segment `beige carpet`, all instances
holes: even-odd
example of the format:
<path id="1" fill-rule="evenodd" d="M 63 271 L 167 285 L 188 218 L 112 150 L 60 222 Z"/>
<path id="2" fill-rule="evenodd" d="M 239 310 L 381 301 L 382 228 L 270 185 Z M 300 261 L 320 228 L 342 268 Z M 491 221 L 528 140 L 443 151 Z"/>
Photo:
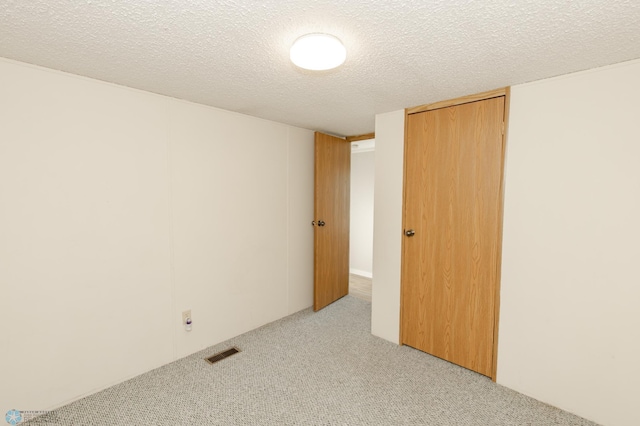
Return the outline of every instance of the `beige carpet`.
<path id="1" fill-rule="evenodd" d="M 592 423 L 495 384 L 487 378 L 410 348 L 398 346 L 370 335 L 370 304 L 349 295 L 316 314 L 308 309 L 73 403 L 36 419 L 28 424 L 65 425 L 416 425 L 594 425 Z M 235 345 L 243 351 L 213 365 L 208 364 L 203 358 Z"/>

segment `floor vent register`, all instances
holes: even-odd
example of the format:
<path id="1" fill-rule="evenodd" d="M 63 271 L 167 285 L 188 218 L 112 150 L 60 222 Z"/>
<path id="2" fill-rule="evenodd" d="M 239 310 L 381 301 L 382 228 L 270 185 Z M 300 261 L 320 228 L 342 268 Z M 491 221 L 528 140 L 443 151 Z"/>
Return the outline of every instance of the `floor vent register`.
<path id="1" fill-rule="evenodd" d="M 233 347 L 233 348 L 220 352 L 210 357 L 206 358 L 206 361 L 210 363 L 211 364 L 213 364 L 240 352 L 240 351 L 237 347 Z"/>

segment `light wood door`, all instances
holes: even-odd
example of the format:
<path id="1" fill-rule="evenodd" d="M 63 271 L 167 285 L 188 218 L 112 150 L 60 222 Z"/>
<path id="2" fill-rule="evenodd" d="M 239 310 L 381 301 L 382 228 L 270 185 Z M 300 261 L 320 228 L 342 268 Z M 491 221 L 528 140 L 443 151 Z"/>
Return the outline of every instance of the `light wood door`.
<path id="1" fill-rule="evenodd" d="M 351 153 L 351 145 L 346 140 L 316 132 L 315 137 L 315 159 L 314 258 L 314 310 L 318 311 L 342 297 L 348 294 L 349 274 L 350 175 Z"/>
<path id="2" fill-rule="evenodd" d="M 503 128 L 505 96 L 408 115 L 405 161 L 405 197 L 402 278 L 401 338 L 403 343 L 490 377 L 494 377 L 494 335 L 498 282 L 502 210 Z M 416 233 L 407 237 L 409 228 Z"/>

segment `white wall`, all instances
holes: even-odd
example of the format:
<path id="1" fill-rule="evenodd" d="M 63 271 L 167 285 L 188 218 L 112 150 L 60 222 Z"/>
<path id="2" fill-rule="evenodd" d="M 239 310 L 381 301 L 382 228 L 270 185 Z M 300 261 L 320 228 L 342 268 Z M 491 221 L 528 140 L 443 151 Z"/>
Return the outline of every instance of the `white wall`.
<path id="1" fill-rule="evenodd" d="M 169 132 L 173 234 L 175 293 L 176 312 L 192 308 L 194 332 L 185 334 L 179 321 L 173 324 L 177 338 L 176 351 L 180 357 L 242 333 L 306 307 L 312 303 L 312 229 L 308 219 L 312 218 L 313 188 L 313 133 L 272 122 L 221 111 L 212 114 L 210 107 L 182 102 L 173 102 L 169 109 Z M 291 294 L 292 307 L 287 302 Z"/>
<path id="2" fill-rule="evenodd" d="M 640 425 L 640 413 L 637 408 L 638 398 L 640 339 L 640 248 L 640 119 L 640 60 L 619 65 L 513 87 L 507 161 L 498 376 L 499 383 L 546 402 L 606 425 Z"/>
<path id="3" fill-rule="evenodd" d="M 400 304 L 401 244 L 402 234 L 402 200 L 404 137 L 404 110 L 376 115 L 376 122 L 375 126 L 376 142 L 374 191 L 374 229 L 373 252 L 372 309 L 372 334 L 399 344 Z"/>
<path id="4" fill-rule="evenodd" d="M 312 304 L 312 230 L 308 223 L 313 214 L 313 132 L 7 60 L 0 60 L 0 284 L 3 306 L 0 310 L 0 324 L 4 343 L 0 353 L 0 410 L 47 410 L 149 370 L 306 307 Z M 193 332 L 186 333 L 181 326 L 181 310 L 193 309 Z"/>
<path id="5" fill-rule="evenodd" d="M 303 129 L 288 126 L 289 135 L 288 154 L 288 213 L 287 217 L 288 253 L 287 267 L 288 273 L 288 314 L 293 313 L 311 306 L 313 302 L 313 262 L 314 258 L 313 245 L 314 231 L 309 219 L 314 217 L 314 177 L 313 173 L 314 155 L 314 139 L 313 132 Z"/>
<path id="6" fill-rule="evenodd" d="M 350 273 L 372 278 L 373 251 L 373 225 L 374 191 L 375 151 L 370 151 L 364 152 L 353 152 L 351 156 L 350 238 Z"/>
<path id="7" fill-rule="evenodd" d="M 640 238 L 640 106 L 640 60 L 513 87 L 507 153 L 502 281 L 497 380 L 501 384 L 550 404 L 603 424 L 617 426 L 640 424 L 640 413 L 637 409 L 637 385 L 640 381 L 640 364 L 637 360 L 640 349 L 640 278 L 638 242 Z M 399 271 L 402 188 L 398 183 L 402 176 L 401 139 L 405 130 L 400 120 L 402 111 L 376 116 L 376 180 L 374 234 L 374 287 L 372 313 L 372 333 L 398 343 L 398 330 L 400 279 Z"/>

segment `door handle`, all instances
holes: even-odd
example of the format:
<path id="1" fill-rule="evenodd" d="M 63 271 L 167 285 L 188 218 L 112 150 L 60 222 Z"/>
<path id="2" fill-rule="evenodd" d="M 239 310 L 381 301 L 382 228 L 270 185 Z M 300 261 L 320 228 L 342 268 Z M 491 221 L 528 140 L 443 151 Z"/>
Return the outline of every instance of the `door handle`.
<path id="1" fill-rule="evenodd" d="M 404 234 L 408 237 L 411 237 L 415 235 L 415 231 L 412 229 L 407 229 L 409 230 L 405 230 Z"/>
<path id="2" fill-rule="evenodd" d="M 318 222 L 318 226 L 321 227 L 325 226 L 325 222 L 321 220 L 319 221 Z"/>
<path id="3" fill-rule="evenodd" d="M 311 222 L 312 227 L 313 226 L 316 226 L 316 224 L 315 220 Z"/>

